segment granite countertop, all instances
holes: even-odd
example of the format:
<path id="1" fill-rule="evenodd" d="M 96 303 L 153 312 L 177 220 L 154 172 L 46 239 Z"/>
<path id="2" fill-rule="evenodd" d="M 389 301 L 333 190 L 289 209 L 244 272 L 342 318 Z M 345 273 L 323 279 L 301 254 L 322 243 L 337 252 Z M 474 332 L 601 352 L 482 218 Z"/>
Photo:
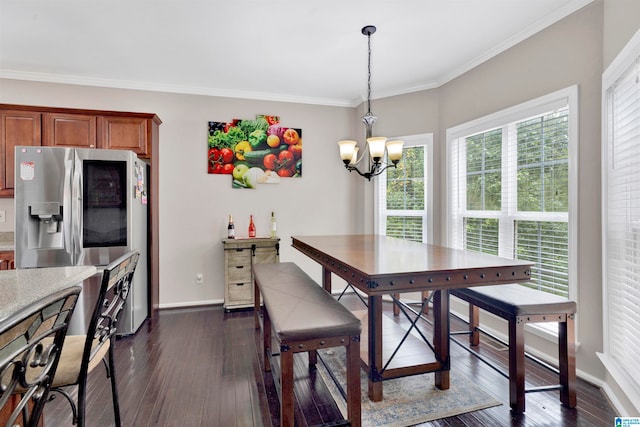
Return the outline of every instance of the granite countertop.
<path id="1" fill-rule="evenodd" d="M 34 302 L 56 292 L 76 285 L 80 285 L 82 281 L 96 274 L 97 270 L 95 266 L 74 266 L 72 267 L 32 268 L 28 269 L 6 270 L 0 271 L 0 322 L 3 320 Z"/>
<path id="2" fill-rule="evenodd" d="M 0 232 L 0 251 L 13 251 L 14 249 L 14 232 Z"/>

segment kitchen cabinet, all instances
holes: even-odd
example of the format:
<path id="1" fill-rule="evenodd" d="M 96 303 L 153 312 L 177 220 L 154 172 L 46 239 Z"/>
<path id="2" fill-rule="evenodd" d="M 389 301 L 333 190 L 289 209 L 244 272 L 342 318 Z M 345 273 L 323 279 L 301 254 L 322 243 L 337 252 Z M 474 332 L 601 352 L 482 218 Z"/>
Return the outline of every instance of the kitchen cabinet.
<path id="1" fill-rule="evenodd" d="M 98 119 L 98 148 L 131 150 L 137 153 L 139 157 L 148 157 L 151 147 L 151 124 L 149 119 L 137 117 L 101 116 Z"/>
<path id="2" fill-rule="evenodd" d="M 13 197 L 15 172 L 14 169 L 15 146 L 20 145 L 41 145 L 41 114 L 37 112 L 13 110 L 0 110 L 0 197 Z"/>
<path id="3" fill-rule="evenodd" d="M 42 145 L 49 146 L 68 147 L 91 148 L 97 148 L 97 118 L 95 115 L 79 114 L 74 114 L 58 112 L 53 112 L 49 113 L 45 113 L 43 119 L 43 134 Z"/>
<path id="4" fill-rule="evenodd" d="M 224 239 L 224 262 L 225 286 L 224 307 L 227 311 L 232 309 L 254 307 L 254 286 L 252 266 L 256 264 L 273 263 L 279 262 L 279 238 L 249 238 L 239 239 Z"/>
<path id="5" fill-rule="evenodd" d="M 151 120 L 145 117 L 111 116 L 61 113 L 56 112 L 44 114 L 44 128 L 42 145 L 53 146 L 90 148 L 132 150 L 141 158 L 149 157 L 152 136 L 150 132 L 152 128 Z"/>
<path id="6" fill-rule="evenodd" d="M 14 263 L 14 252 L 12 251 L 0 251 L 0 270 L 8 270 L 13 269 L 15 268 Z"/>
<path id="7" fill-rule="evenodd" d="M 19 145 L 33 145 L 132 150 L 141 158 L 152 159 L 154 146 L 158 145 L 158 128 L 161 122 L 155 114 L 55 108 L 0 104 L 0 197 L 14 197 L 14 146 Z"/>

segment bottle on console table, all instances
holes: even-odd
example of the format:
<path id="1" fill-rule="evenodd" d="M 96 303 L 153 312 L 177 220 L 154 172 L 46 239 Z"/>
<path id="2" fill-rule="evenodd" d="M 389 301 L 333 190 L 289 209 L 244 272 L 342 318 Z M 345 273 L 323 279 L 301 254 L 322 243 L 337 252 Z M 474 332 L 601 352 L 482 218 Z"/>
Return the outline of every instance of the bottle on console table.
<path id="1" fill-rule="evenodd" d="M 277 226 L 275 217 L 274 212 L 271 213 L 270 226 L 270 234 L 271 238 L 275 238 L 277 234 Z"/>
<path id="2" fill-rule="evenodd" d="M 234 239 L 235 237 L 235 227 L 233 222 L 232 215 L 229 215 L 228 230 L 228 238 L 230 239 Z"/>
<path id="3" fill-rule="evenodd" d="M 250 215 L 250 221 L 248 229 L 248 237 L 251 238 L 255 238 L 256 236 L 256 230 L 253 219 L 253 215 Z"/>

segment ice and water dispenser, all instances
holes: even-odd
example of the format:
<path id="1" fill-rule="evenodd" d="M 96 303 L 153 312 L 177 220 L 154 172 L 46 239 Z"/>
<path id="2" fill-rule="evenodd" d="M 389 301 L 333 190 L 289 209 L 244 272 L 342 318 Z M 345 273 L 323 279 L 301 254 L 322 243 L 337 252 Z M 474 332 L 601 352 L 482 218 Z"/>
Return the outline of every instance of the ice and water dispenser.
<path id="1" fill-rule="evenodd" d="M 64 242 L 63 237 L 64 233 L 63 226 L 63 207 L 60 203 L 54 202 L 38 202 L 29 205 L 28 238 L 28 247 L 31 249 L 59 249 L 64 248 Z"/>

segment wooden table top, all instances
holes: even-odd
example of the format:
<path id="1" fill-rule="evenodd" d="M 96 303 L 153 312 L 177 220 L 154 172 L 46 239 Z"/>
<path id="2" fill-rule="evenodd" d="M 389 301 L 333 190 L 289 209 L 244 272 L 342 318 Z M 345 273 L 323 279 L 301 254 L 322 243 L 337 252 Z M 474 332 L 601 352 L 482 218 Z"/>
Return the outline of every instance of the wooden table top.
<path id="1" fill-rule="evenodd" d="M 448 288 L 522 281 L 529 280 L 532 263 L 484 254 L 378 235 L 336 235 L 332 236 L 292 236 L 293 247 L 297 248 L 337 274 L 351 282 L 350 277 L 354 279 L 356 286 L 359 280 L 374 282 L 378 285 L 389 285 L 395 287 L 403 287 L 403 282 L 409 285 L 427 281 L 434 288 Z"/>

